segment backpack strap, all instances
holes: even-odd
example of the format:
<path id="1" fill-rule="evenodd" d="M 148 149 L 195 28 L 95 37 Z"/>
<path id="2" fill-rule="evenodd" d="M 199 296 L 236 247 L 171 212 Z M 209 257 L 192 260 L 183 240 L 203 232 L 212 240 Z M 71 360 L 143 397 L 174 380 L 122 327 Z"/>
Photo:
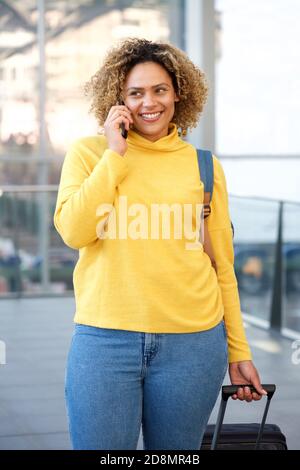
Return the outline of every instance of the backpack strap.
<path id="1" fill-rule="evenodd" d="M 213 159 L 211 151 L 199 149 L 197 149 L 197 157 L 200 176 L 201 180 L 204 185 L 204 219 L 210 214 L 211 210 L 210 203 L 212 198 L 214 179 Z"/>
<path id="2" fill-rule="evenodd" d="M 206 150 L 197 149 L 197 158 L 200 176 L 200 178 L 204 185 L 204 220 L 211 213 L 211 209 L 210 204 L 212 197 L 214 180 L 213 161 L 212 153 L 210 151 Z M 211 261 L 212 266 L 217 273 L 217 266 L 212 245 L 207 227 L 207 223 L 208 222 L 204 221 L 204 239 L 203 248 L 206 253 L 209 257 Z"/>
<path id="3" fill-rule="evenodd" d="M 197 149 L 197 156 L 198 164 L 201 180 L 204 185 L 204 219 L 211 213 L 210 203 L 212 198 L 213 190 L 214 177 L 213 160 L 212 153 L 207 150 Z M 234 226 L 231 220 L 231 224 L 232 234 L 232 238 L 234 238 Z"/>

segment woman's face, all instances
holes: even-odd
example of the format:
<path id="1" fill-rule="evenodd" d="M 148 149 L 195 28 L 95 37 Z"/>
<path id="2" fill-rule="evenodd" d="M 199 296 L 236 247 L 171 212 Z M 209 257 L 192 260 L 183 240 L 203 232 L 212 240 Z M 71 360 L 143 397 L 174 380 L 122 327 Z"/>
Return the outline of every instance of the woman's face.
<path id="1" fill-rule="evenodd" d="M 126 78 L 123 92 L 125 105 L 128 107 L 132 114 L 133 121 L 133 128 L 138 134 L 151 141 L 155 141 L 168 134 L 168 126 L 173 117 L 175 109 L 175 102 L 179 100 L 174 89 L 171 78 L 166 70 L 160 65 L 154 62 L 146 62 L 135 65 L 129 72 Z"/>

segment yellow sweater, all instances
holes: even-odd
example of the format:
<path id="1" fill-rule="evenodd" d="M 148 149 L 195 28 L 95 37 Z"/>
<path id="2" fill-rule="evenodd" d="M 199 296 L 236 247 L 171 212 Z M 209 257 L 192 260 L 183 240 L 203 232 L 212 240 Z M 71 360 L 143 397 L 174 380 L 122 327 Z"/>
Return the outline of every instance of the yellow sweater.
<path id="1" fill-rule="evenodd" d="M 196 206 L 203 203 L 203 185 L 200 179 L 195 147 L 179 138 L 176 124 L 170 123 L 169 134 L 155 142 L 150 142 L 132 130 L 128 133 L 128 149 L 124 156 L 108 149 L 106 137 L 101 135 L 77 139 L 66 154 L 62 170 L 54 218 L 54 225 L 66 244 L 73 249 L 79 249 L 79 257 L 73 275 L 74 290 L 76 303 L 75 322 L 98 327 L 153 333 L 180 333 L 195 332 L 212 328 L 224 318 L 228 337 L 229 362 L 252 359 L 243 326 L 237 284 L 233 266 L 234 258 L 226 182 L 221 164 L 214 155 L 214 187 L 208 226 L 218 268 L 217 276 L 201 244 L 196 245 Z M 184 216 L 184 207 L 192 207 L 190 218 Z M 182 231 L 178 230 L 180 219 L 182 223 Z"/>

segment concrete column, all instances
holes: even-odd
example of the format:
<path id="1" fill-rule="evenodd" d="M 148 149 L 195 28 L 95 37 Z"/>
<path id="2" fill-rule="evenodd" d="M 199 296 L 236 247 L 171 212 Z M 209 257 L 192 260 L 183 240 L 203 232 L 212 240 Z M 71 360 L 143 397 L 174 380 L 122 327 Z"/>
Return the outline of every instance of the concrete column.
<path id="1" fill-rule="evenodd" d="M 188 140 L 194 145 L 215 152 L 215 0 L 186 0 L 185 5 L 185 50 L 193 62 L 203 70 L 207 77 L 209 84 L 209 96 L 198 125 L 188 136 Z"/>

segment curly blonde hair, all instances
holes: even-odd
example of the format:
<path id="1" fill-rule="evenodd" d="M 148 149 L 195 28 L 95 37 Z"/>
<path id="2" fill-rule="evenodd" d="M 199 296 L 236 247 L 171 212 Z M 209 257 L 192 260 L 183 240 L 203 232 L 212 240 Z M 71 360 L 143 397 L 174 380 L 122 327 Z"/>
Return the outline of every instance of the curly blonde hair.
<path id="1" fill-rule="evenodd" d="M 94 113 L 99 125 L 103 126 L 110 109 L 122 96 L 122 92 L 128 72 L 137 64 L 150 61 L 160 64 L 170 75 L 176 93 L 181 101 L 175 103 L 175 111 L 172 120 L 177 126 L 180 134 L 185 135 L 190 128 L 196 127 L 204 106 L 207 100 L 208 92 L 208 85 L 205 74 L 189 59 L 185 52 L 175 46 L 168 43 L 154 42 L 146 39 L 136 38 L 126 38 L 116 45 L 109 49 L 101 67 L 84 85 L 85 96 L 91 96 L 92 102 L 89 112 Z"/>

